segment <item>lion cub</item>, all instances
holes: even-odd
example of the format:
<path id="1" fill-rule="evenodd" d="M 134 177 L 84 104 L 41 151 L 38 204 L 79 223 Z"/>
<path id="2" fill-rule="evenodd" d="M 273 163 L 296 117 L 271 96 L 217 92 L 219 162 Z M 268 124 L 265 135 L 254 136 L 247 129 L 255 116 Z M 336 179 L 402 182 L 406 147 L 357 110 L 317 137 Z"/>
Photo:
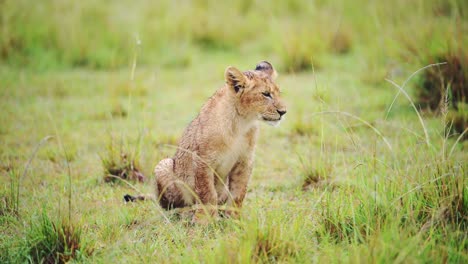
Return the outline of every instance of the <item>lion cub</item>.
<path id="1" fill-rule="evenodd" d="M 273 126 L 277 126 L 286 112 L 286 108 L 281 100 L 279 87 L 274 83 L 277 73 L 269 62 L 261 61 L 254 70 L 242 72 L 234 67 L 228 67 L 225 72 L 226 84 L 215 92 L 208 100 L 202 108 L 199 114 L 187 127 L 179 143 L 178 149 L 173 157 L 161 160 L 154 170 L 156 181 L 156 190 L 158 201 L 163 208 L 168 209 L 189 206 L 197 204 L 201 206 L 195 211 L 194 222 L 206 212 L 212 215 L 216 213 L 216 205 L 227 204 L 226 215 L 236 215 L 243 202 L 252 170 L 259 121 L 264 121 Z"/>

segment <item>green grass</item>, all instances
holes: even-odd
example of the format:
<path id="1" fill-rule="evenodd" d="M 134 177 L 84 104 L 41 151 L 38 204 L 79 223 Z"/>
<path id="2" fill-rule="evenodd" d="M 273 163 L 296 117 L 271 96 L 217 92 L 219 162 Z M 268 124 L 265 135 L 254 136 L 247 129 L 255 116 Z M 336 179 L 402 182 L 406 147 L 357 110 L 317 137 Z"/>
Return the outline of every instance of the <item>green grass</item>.
<path id="1" fill-rule="evenodd" d="M 0 95 L 0 263 L 68 261 L 91 263 L 126 262 L 134 263 L 175 262 L 236 263 L 257 262 L 458 263 L 468 263 L 468 217 L 467 142 L 451 132 L 447 121 L 452 117 L 421 111 L 419 118 L 409 99 L 398 89 L 413 72 L 427 65 L 427 59 L 449 49 L 467 46 L 466 1 L 395 1 L 391 4 L 338 1 L 319 1 L 313 5 L 298 0 L 289 2 L 251 1 L 172 3 L 82 1 L 74 4 L 49 0 L 40 6 L 31 6 L 28 1 L 0 1 L 1 34 Z M 105 182 L 105 161 L 132 166 L 134 160 L 142 174 L 149 178 L 158 160 L 173 155 L 178 138 L 209 96 L 224 83 L 223 72 L 228 65 L 251 70 L 257 62 L 265 59 L 270 60 L 279 72 L 278 82 L 288 105 L 286 120 L 276 129 L 262 124 L 257 147 L 255 166 L 240 220 L 222 219 L 206 226 L 191 224 L 190 214 L 184 211 L 164 211 L 152 202 L 124 204 L 123 195 L 127 193 L 153 193 L 152 182 L 122 181 L 120 185 Z M 417 101 L 420 72 L 402 88 L 413 102 Z"/>

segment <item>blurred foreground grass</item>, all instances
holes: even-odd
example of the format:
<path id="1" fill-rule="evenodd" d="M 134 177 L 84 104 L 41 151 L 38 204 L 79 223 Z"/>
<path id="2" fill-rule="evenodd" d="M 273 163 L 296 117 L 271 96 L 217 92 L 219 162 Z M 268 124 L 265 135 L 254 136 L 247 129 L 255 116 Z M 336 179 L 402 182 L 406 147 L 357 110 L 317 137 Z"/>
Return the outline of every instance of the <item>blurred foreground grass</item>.
<path id="1" fill-rule="evenodd" d="M 402 93 L 389 108 L 399 89 L 384 79 L 390 79 L 401 85 L 411 74 L 445 53 L 463 53 L 468 45 L 467 1 L 262 1 L 79 1 L 44 1 L 40 2 L 0 0 L 0 103 L 2 107 L 0 116 L 0 262 L 132 262 L 207 262 L 211 263 L 254 262 L 379 262 L 437 262 L 464 263 L 468 261 L 467 220 L 468 198 L 466 141 L 457 141 L 461 132 L 453 135 L 447 124 L 447 112 L 421 111 L 421 120 Z M 122 204 L 124 193 L 153 192 L 151 183 L 106 183 L 102 162 L 112 155 L 128 154 L 148 178 L 159 159 L 172 155 L 178 138 L 205 100 L 224 83 L 223 73 L 228 64 L 249 70 L 262 59 L 270 60 L 279 70 L 278 82 L 288 103 L 288 117 L 278 129 L 262 126 L 256 156 L 256 163 L 241 220 L 223 219 L 208 226 L 192 226 L 186 213 L 164 212 L 152 203 Z M 403 88 L 417 102 L 421 72 Z M 116 153 L 108 154 L 110 144 Z"/>

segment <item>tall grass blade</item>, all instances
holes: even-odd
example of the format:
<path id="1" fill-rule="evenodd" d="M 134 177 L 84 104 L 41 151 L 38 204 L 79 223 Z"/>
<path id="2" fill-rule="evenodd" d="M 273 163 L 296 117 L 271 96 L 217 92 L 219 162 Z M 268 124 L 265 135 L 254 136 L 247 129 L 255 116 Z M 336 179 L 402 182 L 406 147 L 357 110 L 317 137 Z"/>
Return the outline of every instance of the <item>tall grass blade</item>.
<path id="1" fill-rule="evenodd" d="M 323 111 L 321 112 L 316 112 L 311 114 L 311 116 L 317 115 L 328 114 L 340 114 L 345 116 L 350 117 L 361 122 L 373 130 L 383 141 L 391 152 L 393 153 L 393 149 L 391 145 L 388 141 L 378 129 L 374 126 L 368 122 L 357 116 L 347 112 L 337 111 Z"/>

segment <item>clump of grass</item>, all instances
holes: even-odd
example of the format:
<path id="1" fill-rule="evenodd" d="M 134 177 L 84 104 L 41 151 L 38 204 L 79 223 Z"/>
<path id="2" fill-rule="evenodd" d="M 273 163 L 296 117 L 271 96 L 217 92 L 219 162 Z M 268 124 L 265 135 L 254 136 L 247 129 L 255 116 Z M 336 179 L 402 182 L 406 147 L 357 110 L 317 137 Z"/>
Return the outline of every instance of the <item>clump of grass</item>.
<path id="1" fill-rule="evenodd" d="M 327 160 L 319 159 L 319 163 L 312 162 L 303 158 L 301 155 L 299 159 L 301 163 L 302 181 L 302 190 L 307 190 L 311 189 L 330 185 L 329 181 L 332 171 L 332 167 Z"/>
<path id="2" fill-rule="evenodd" d="M 450 110 L 447 115 L 446 120 L 446 125 L 449 129 L 449 134 L 462 135 L 460 140 L 464 140 L 468 139 L 468 132 L 464 132 L 468 129 L 468 104 L 459 104 L 458 106 L 458 110 Z"/>
<path id="3" fill-rule="evenodd" d="M 312 65 L 314 64 L 312 59 L 313 55 L 310 49 L 306 47 L 300 47 L 304 44 L 300 44 L 301 40 L 290 40 L 284 44 L 284 50 L 280 53 L 282 61 L 283 70 L 289 73 L 296 72 L 307 71 L 312 69 Z"/>
<path id="4" fill-rule="evenodd" d="M 355 236 L 355 232 L 358 232 L 358 239 L 363 236 L 365 236 L 365 232 L 361 229 L 357 229 L 356 225 L 351 218 L 338 219 L 329 217 L 324 217 L 322 229 L 323 227 L 325 234 L 319 234 L 319 238 L 325 237 L 325 235 L 332 239 L 332 241 L 339 242 L 345 241 L 348 242 L 352 242 Z"/>
<path id="5" fill-rule="evenodd" d="M 114 105 L 110 113 L 113 118 L 123 118 L 127 117 L 128 113 L 128 111 L 122 106 L 123 105 L 118 103 Z"/>
<path id="6" fill-rule="evenodd" d="M 453 108 L 457 109 L 459 103 L 466 103 L 468 92 L 468 53 L 460 51 L 461 52 L 448 52 L 444 54 L 441 54 L 430 59 L 429 63 L 446 62 L 447 64 L 427 69 L 424 73 L 420 81 L 417 92 L 419 103 L 423 108 L 428 108 L 431 110 L 440 111 L 443 106 L 446 92 L 448 96 L 450 104 Z"/>
<path id="7" fill-rule="evenodd" d="M 330 181 L 330 177 L 332 172 L 332 167 L 327 165 L 323 165 L 313 169 L 304 170 L 303 175 L 302 186 L 302 190 L 306 191 L 307 190 L 328 186 L 332 189 L 336 187 L 337 186 Z"/>
<path id="8" fill-rule="evenodd" d="M 304 175 L 302 187 L 303 190 L 308 190 L 308 189 L 320 186 L 324 183 L 323 182 L 326 178 L 323 172 L 317 170 L 313 170 L 308 172 Z"/>
<path id="9" fill-rule="evenodd" d="M 10 184 L 8 190 L 4 189 L 0 195 L 0 217 L 9 215 L 18 216 L 19 212 L 19 199 L 18 195 L 19 181 L 19 175 L 15 169 L 9 169 L 8 172 L 10 179 Z"/>
<path id="10" fill-rule="evenodd" d="M 104 182 L 115 182 L 120 179 L 133 181 L 144 182 L 145 178 L 139 167 L 138 159 L 139 157 L 138 149 L 132 152 L 124 150 L 122 144 L 117 150 L 115 144 L 111 141 L 108 146 L 105 156 L 101 156 L 101 159 L 104 170 Z"/>
<path id="11" fill-rule="evenodd" d="M 223 225 L 223 234 L 227 234 L 228 240 L 223 239 L 215 246 L 214 250 L 209 250 L 214 253 L 211 263 L 280 263 L 301 262 L 305 253 L 303 245 L 298 242 L 303 240 L 301 230 L 303 230 L 303 218 L 299 217 L 300 219 L 293 217 L 281 220 L 288 222 L 277 221 L 283 217 L 279 210 L 272 210 L 265 215 L 263 211 L 256 214 L 254 219 L 247 217 L 235 224 L 224 221 L 218 223 Z M 202 258 L 201 261 L 207 262 L 207 258 Z M 232 234 L 230 230 L 235 231 Z"/>
<path id="12" fill-rule="evenodd" d="M 16 199 L 15 195 L 11 193 L 6 194 L 2 193 L 0 193 L 0 217 L 14 215 L 12 216 L 17 216 L 18 214 Z"/>
<path id="13" fill-rule="evenodd" d="M 257 262 L 263 263 L 268 262 L 276 262 L 287 259 L 293 256 L 297 250 L 297 245 L 291 242 L 287 241 L 281 239 L 281 234 L 278 229 L 273 228 L 271 229 L 258 229 L 252 253 L 252 261 Z"/>
<path id="14" fill-rule="evenodd" d="M 351 32 L 348 30 L 343 30 L 341 29 L 336 32 L 332 38 L 329 44 L 331 51 L 337 54 L 345 54 L 351 51 L 352 45 L 352 41 Z"/>
<path id="15" fill-rule="evenodd" d="M 468 227 L 468 191 L 465 177 L 462 176 L 466 174 L 465 169 L 461 166 L 448 162 L 444 163 L 440 162 L 436 162 L 433 168 L 430 168 L 428 172 L 432 179 L 427 187 L 423 188 L 422 192 L 416 195 L 423 205 L 424 205 L 417 214 L 417 218 L 421 225 L 421 231 L 426 231 L 435 226 L 441 226 L 443 229 L 449 226 L 456 227 L 466 230 Z"/>
<path id="16" fill-rule="evenodd" d="M 389 215 L 387 204 L 377 203 L 374 199 L 370 199 L 364 188 L 348 199 L 341 197 L 341 200 L 337 200 L 332 194 L 326 193 L 324 198 L 317 217 L 321 218 L 322 224 L 316 231 L 319 241 L 330 241 L 336 243 L 346 242 L 347 243 L 364 243 L 371 236 L 379 233 L 383 226 L 386 226 Z"/>
<path id="17" fill-rule="evenodd" d="M 120 158 L 104 159 L 102 161 L 105 171 L 104 181 L 108 182 L 115 182 L 119 178 L 126 180 L 129 180 L 143 182 L 145 181 L 145 177 L 140 171 L 136 162 L 134 159 L 129 159 L 127 154 L 121 153 Z"/>
<path id="18" fill-rule="evenodd" d="M 290 28 L 286 30 L 288 31 L 287 37 L 283 36 L 283 42 L 278 52 L 280 56 L 282 66 L 282 70 L 289 73 L 307 71 L 319 68 L 318 57 L 323 52 L 324 48 L 319 36 L 310 33 L 307 28 L 299 29 Z"/>
<path id="19" fill-rule="evenodd" d="M 65 222 L 60 221 L 56 222 L 52 221 L 48 215 L 44 212 L 40 219 L 39 223 L 32 225 L 26 237 L 25 246 L 27 258 L 34 263 L 66 263 L 72 260 L 91 255 L 93 253 L 93 249 L 84 245 L 82 237 L 82 229 L 78 226 Z"/>
<path id="20" fill-rule="evenodd" d="M 463 230 L 467 230 L 465 229 L 468 228 L 468 217 L 467 219 L 468 211 L 468 207 L 467 194 L 465 193 L 460 194 L 456 194 L 451 197 L 446 197 L 450 199 L 447 203 L 440 206 L 430 217 L 426 217 L 427 219 L 421 227 L 421 231 L 424 232 L 435 226 L 439 225 L 446 226 L 449 224 L 455 227 L 459 227 Z"/>
<path id="21" fill-rule="evenodd" d="M 462 4 L 461 1 L 458 4 L 457 1 L 435 1 L 433 5 L 432 6 L 432 11 L 435 16 L 445 16 L 447 17 L 451 15 L 454 11 L 458 11 L 456 10 L 456 6 Z"/>

